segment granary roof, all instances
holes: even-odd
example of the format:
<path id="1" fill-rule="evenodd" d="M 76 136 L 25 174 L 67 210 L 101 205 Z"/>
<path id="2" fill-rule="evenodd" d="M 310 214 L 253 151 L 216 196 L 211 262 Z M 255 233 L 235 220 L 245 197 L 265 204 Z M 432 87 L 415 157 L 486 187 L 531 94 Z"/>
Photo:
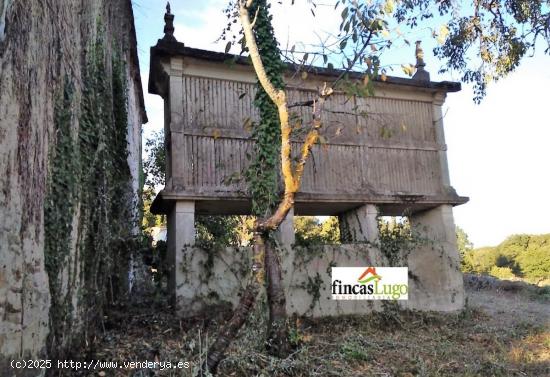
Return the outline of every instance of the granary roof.
<path id="1" fill-rule="evenodd" d="M 158 83 L 164 81 L 157 75 L 161 74 L 160 68 L 159 59 L 163 57 L 190 57 L 211 62 L 231 62 L 236 64 L 250 66 L 251 64 L 248 56 L 237 55 L 233 54 L 216 52 L 202 49 L 187 47 L 182 42 L 178 42 L 174 36 L 174 28 L 173 24 L 174 16 L 170 10 L 170 5 L 168 1 L 166 8 L 164 32 L 165 34 L 163 38 L 158 40 L 157 44 L 151 48 L 150 73 L 148 88 L 149 92 L 153 94 L 162 94 L 160 89 Z M 444 81 L 438 82 L 430 81 L 428 72 L 424 68 L 423 54 L 419 41 L 416 44 L 417 73 L 411 78 L 406 78 L 390 76 L 386 76 L 383 81 L 379 79 L 375 80 L 384 85 L 392 85 L 409 87 L 438 92 L 456 92 L 461 90 L 461 84 L 457 82 Z M 363 79 L 364 73 L 356 71 L 345 72 L 345 70 L 324 67 L 308 66 L 307 72 L 318 76 L 337 77 L 344 73 L 346 73 L 350 79 Z M 294 71 L 303 67 L 291 63 L 287 63 L 287 70 Z"/>
<path id="2" fill-rule="evenodd" d="M 151 76 L 149 80 L 149 92 L 155 94 L 160 94 L 154 84 L 154 77 L 159 59 L 163 57 L 190 57 L 211 62 L 230 62 L 241 65 L 251 65 L 248 56 L 237 55 L 217 52 L 202 49 L 187 47 L 183 43 L 172 40 L 159 39 L 156 45 L 151 48 Z M 456 92 L 461 90 L 461 84 L 458 82 L 444 81 L 438 82 L 421 80 L 413 78 L 407 78 L 387 76 L 383 83 L 389 85 L 405 86 L 427 90 L 442 92 Z M 308 73 L 314 74 L 319 76 L 336 77 L 346 71 L 339 69 L 332 69 L 324 67 L 309 66 L 307 69 Z M 364 73 L 355 71 L 351 71 L 346 74 L 352 79 L 363 79 Z M 289 71 L 295 70 L 300 67 L 294 64 L 286 63 Z M 382 82 L 379 78 L 377 81 Z"/>

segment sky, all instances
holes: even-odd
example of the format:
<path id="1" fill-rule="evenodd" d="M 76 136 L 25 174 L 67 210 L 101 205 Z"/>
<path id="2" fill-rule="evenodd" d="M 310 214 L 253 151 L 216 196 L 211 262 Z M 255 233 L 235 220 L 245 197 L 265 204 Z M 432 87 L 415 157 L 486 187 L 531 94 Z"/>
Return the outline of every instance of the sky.
<path id="1" fill-rule="evenodd" d="M 469 203 L 454 208 L 455 223 L 465 230 L 475 247 L 496 245 L 513 233 L 550 233 L 550 119 L 549 115 L 550 57 L 538 52 L 534 57 L 526 58 L 515 72 L 489 87 L 486 98 L 478 105 L 474 104 L 472 88 L 463 84 L 463 91 L 449 94 L 443 112 L 451 182 L 458 194 L 470 197 Z M 224 52 L 226 42 L 215 43 L 227 21 L 223 11 L 227 0 L 172 0 L 171 6 L 175 19 L 175 37 L 186 46 Z M 296 0 L 297 4 L 290 9 L 286 0 L 282 6 L 273 1 L 274 26 L 277 38 L 282 46 L 315 43 L 326 32 L 338 28 L 340 11 L 333 11 L 333 1 L 323 0 L 326 5 L 318 5 L 315 18 L 311 15 L 307 0 Z M 163 34 L 165 0 L 133 0 L 142 81 L 149 122 L 143 128 L 143 139 L 163 128 L 163 102 L 159 96 L 146 93 L 149 71 L 149 50 Z M 441 63 L 432 54 L 433 39 L 425 36 L 432 31 L 422 27 L 417 34 L 410 36 L 410 40 L 423 39 L 426 67 L 434 81 L 460 81 L 457 74 L 437 74 Z M 385 62 L 393 63 L 414 62 L 414 47 L 398 48 Z M 404 75 L 396 70 L 391 75 Z"/>

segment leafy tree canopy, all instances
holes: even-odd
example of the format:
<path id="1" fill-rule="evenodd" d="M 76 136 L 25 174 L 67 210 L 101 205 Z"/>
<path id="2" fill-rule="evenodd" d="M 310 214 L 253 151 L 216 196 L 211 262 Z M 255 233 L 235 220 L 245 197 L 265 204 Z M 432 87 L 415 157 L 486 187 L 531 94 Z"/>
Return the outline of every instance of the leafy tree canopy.
<path id="1" fill-rule="evenodd" d="M 550 4 L 548 0 L 337 0 L 335 4 L 335 11 L 341 18 L 339 33 L 321 38 L 322 42 L 318 45 L 301 48 L 294 46 L 288 51 L 283 51 L 286 59 L 303 64 L 322 61 L 329 67 L 341 64 L 344 69 L 364 70 L 367 77 L 385 77 L 385 67 L 381 62 L 382 52 L 392 49 L 399 49 L 414 42 L 407 39 L 429 29 L 438 46 L 434 50 L 434 55 L 442 61 L 441 72 L 455 71 L 461 74 L 461 81 L 474 84 L 474 99 L 477 103 L 484 97 L 488 84 L 506 76 L 517 68 L 524 57 L 533 55 L 536 49 L 542 49 L 546 54 L 550 53 Z M 417 68 L 411 64 L 403 64 L 401 69 L 411 77 Z M 318 0 L 311 1 L 311 12 L 315 14 Z"/>
<path id="2" fill-rule="evenodd" d="M 340 243 L 340 233 L 338 223 L 338 218 L 334 216 L 329 217 L 323 221 L 316 217 L 310 216 L 298 216 L 294 218 L 296 245 L 302 246 L 306 246 L 326 244 L 336 244 Z"/>
<path id="3" fill-rule="evenodd" d="M 488 247 L 470 250 L 465 253 L 463 268 L 466 272 L 470 272 L 491 274 L 495 276 L 509 278 L 511 272 L 514 277 L 520 277 L 535 283 L 550 279 L 550 234 L 538 235 L 523 235 L 514 235 L 509 237 L 496 247 Z"/>

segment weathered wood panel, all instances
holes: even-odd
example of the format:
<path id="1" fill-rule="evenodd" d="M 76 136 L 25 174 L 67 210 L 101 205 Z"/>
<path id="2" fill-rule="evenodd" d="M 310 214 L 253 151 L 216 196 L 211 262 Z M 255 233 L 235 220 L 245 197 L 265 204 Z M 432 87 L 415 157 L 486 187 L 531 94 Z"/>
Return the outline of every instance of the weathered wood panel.
<path id="1" fill-rule="evenodd" d="M 364 185 L 366 181 L 366 172 L 364 168 L 366 159 L 365 147 L 359 146 L 326 144 L 324 145 L 317 145 L 313 147 L 310 159 L 306 165 L 300 192 L 327 194 L 334 193 L 350 193 L 365 192 Z M 297 152 L 302 145 L 298 143 L 294 143 L 293 148 Z"/>
<path id="2" fill-rule="evenodd" d="M 367 160 L 369 162 L 367 177 L 368 182 L 374 187 L 377 192 L 390 194 L 394 193 L 419 194 L 435 194 L 441 192 L 441 181 L 439 167 L 439 157 L 437 151 L 408 149 L 380 148 L 369 148 Z"/>
<path id="3" fill-rule="evenodd" d="M 243 174 L 249 165 L 249 161 L 253 154 L 253 141 L 239 138 L 215 138 L 207 136 L 187 135 L 185 139 L 186 155 L 186 162 L 183 173 L 185 188 L 198 193 L 237 192 L 246 190 L 246 185 L 243 179 Z M 364 168 L 365 154 L 365 148 L 360 146 L 338 145 L 318 145 L 313 148 L 311 157 L 306 166 L 303 177 L 302 192 L 329 194 L 333 192 L 342 193 L 352 193 L 362 189 L 366 176 Z M 293 151 L 298 152 L 301 147 L 301 143 L 293 143 Z"/>
<path id="4" fill-rule="evenodd" d="M 432 112 L 431 103 L 378 97 L 356 98 L 337 92 L 326 102 L 323 117 L 324 132 L 329 141 L 338 142 L 358 141 L 358 135 L 366 133 L 370 140 L 391 139 L 398 141 L 436 141 L 432 122 Z M 256 89 L 255 84 L 210 78 L 183 76 L 183 83 L 183 121 L 186 129 L 210 135 L 214 131 L 239 130 L 246 134 L 244 127 L 246 119 L 258 120 L 258 114 L 253 104 Z M 288 87 L 288 105 L 293 105 L 315 99 L 316 95 L 314 91 Z M 311 106 L 294 106 L 290 108 L 295 124 L 299 121 L 304 127 L 311 123 Z"/>
<path id="5" fill-rule="evenodd" d="M 244 131 L 244 125 L 247 118 L 258 120 L 258 112 L 252 103 L 257 89 L 254 84 L 217 79 L 197 77 L 183 76 L 183 100 L 184 126 L 186 130 L 201 131 L 210 136 L 214 131 L 219 132 L 230 130 Z"/>
<path id="6" fill-rule="evenodd" d="M 248 160 L 247 156 L 253 148 L 253 142 L 250 140 L 230 138 L 215 138 L 208 136 L 189 135 L 185 137 L 186 154 L 186 162 L 183 173 L 185 188 L 194 190 L 198 193 L 205 192 L 227 192 L 244 190 L 245 186 L 243 181 L 240 179 L 242 174 L 248 165 Z"/>
<path id="7" fill-rule="evenodd" d="M 438 151 L 441 147 L 436 142 L 431 103 L 419 101 L 378 97 L 356 98 L 337 92 L 327 101 L 323 116 L 323 135 L 326 143 L 313 147 L 312 155 L 305 169 L 301 192 L 325 194 L 358 193 L 371 193 L 371 189 L 384 195 L 404 193 L 424 195 L 441 193 L 441 177 Z M 255 84 L 211 78 L 183 76 L 183 128 L 185 135 L 185 155 L 184 172 L 177 175 L 183 177 L 186 190 L 200 194 L 235 193 L 247 191 L 243 176 L 253 151 L 253 141 L 249 139 L 250 130 L 245 127 L 248 119 L 257 121 L 258 113 L 253 104 L 256 89 Z M 304 135 L 311 121 L 311 106 L 292 106 L 292 126 L 300 125 Z M 316 92 L 310 90 L 288 87 L 288 105 L 306 102 L 315 99 Z M 298 152 L 300 137 L 298 132 L 293 145 L 293 150 Z"/>
<path id="8" fill-rule="evenodd" d="M 407 100 L 400 100 L 388 98 L 370 97 L 366 98 L 357 98 L 358 108 L 361 112 L 361 116 L 358 117 L 360 129 L 366 129 L 369 141 L 374 142 L 382 141 L 388 143 L 402 143 L 413 144 L 418 141 L 431 142 L 435 142 L 435 132 L 432 120 L 432 104 L 424 102 Z"/>

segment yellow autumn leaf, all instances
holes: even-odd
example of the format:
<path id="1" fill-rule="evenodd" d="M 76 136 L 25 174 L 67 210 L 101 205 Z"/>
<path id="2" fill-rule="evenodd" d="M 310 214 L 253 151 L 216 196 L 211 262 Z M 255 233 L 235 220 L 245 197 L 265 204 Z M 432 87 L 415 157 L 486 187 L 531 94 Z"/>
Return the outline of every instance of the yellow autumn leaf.
<path id="1" fill-rule="evenodd" d="M 382 73 L 380 77 L 382 81 L 386 81 L 387 79 L 387 77 L 385 73 Z"/>
<path id="2" fill-rule="evenodd" d="M 384 5 L 384 9 L 385 13 L 389 14 L 393 12 L 394 8 L 394 1 L 392 0 L 386 0 L 385 4 Z"/>
<path id="3" fill-rule="evenodd" d="M 363 79 L 363 84 L 366 85 L 369 83 L 369 76 L 367 75 L 365 75 Z"/>
<path id="4" fill-rule="evenodd" d="M 439 30 L 438 36 L 437 39 L 438 43 L 443 44 L 445 41 L 449 33 L 448 27 L 446 25 L 442 25 Z"/>
<path id="5" fill-rule="evenodd" d="M 385 38 L 389 38 L 390 36 L 390 34 L 388 30 L 386 29 L 382 29 L 381 33 Z"/>
<path id="6" fill-rule="evenodd" d="M 214 129 L 212 135 L 214 138 L 215 139 L 219 138 L 221 135 L 221 131 L 218 129 Z"/>
<path id="7" fill-rule="evenodd" d="M 243 125 L 245 130 L 248 132 L 251 132 L 252 130 L 253 123 L 250 117 L 247 117 L 245 120 Z"/>
<path id="8" fill-rule="evenodd" d="M 305 71 L 304 70 L 301 74 L 301 76 L 302 80 L 306 80 L 308 76 L 308 73 Z"/>
<path id="9" fill-rule="evenodd" d="M 412 76 L 414 73 L 415 69 L 413 65 L 412 64 L 408 64 L 406 65 L 401 65 L 403 72 L 409 76 Z"/>

